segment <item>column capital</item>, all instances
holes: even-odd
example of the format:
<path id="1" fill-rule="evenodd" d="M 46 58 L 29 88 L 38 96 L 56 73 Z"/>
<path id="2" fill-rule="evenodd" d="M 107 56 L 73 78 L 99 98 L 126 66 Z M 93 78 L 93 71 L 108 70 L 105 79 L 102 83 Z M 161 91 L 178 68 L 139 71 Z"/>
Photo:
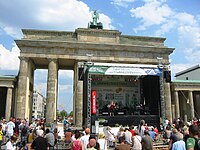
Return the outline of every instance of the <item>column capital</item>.
<path id="1" fill-rule="evenodd" d="M 27 57 L 21 56 L 17 57 L 22 61 L 22 60 L 27 61 L 29 61 L 29 58 Z"/>
<path id="2" fill-rule="evenodd" d="M 54 61 L 55 62 L 59 61 L 58 60 L 57 58 L 47 58 L 48 62 Z"/>

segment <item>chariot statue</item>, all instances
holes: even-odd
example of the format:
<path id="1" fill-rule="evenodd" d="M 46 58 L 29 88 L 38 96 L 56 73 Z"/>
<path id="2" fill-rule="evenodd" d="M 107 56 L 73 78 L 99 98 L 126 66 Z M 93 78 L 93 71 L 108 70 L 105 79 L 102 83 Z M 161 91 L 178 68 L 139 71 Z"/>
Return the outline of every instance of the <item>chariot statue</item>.
<path id="1" fill-rule="evenodd" d="M 99 12 L 98 14 L 97 10 L 94 10 L 92 14 L 92 17 L 93 21 L 90 21 L 88 25 L 88 28 L 95 29 L 103 29 L 103 24 L 101 22 L 97 22 L 99 19 Z"/>

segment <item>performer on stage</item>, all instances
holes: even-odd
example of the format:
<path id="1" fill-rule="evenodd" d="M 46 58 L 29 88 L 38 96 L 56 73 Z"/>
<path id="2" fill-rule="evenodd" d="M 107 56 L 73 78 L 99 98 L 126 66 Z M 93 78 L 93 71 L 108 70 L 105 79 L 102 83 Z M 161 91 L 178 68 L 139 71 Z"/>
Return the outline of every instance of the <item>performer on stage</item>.
<path id="1" fill-rule="evenodd" d="M 110 101 L 112 102 L 107 106 L 109 110 L 110 116 L 114 116 L 114 111 L 116 107 L 115 102 L 114 101 Z"/>

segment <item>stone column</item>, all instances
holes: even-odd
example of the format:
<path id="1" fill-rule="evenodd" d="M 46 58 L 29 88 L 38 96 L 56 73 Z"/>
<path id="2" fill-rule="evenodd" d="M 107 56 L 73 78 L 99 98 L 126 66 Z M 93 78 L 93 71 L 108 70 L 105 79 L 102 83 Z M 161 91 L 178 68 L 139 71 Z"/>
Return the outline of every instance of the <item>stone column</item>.
<path id="1" fill-rule="evenodd" d="M 46 110 L 46 122 L 51 123 L 49 122 L 53 122 L 56 118 L 57 104 L 57 100 L 58 84 L 58 66 L 57 59 L 47 59 L 49 60 L 48 71 L 47 89 L 47 93 Z"/>
<path id="2" fill-rule="evenodd" d="M 75 125 L 80 127 L 82 126 L 83 116 L 83 82 L 82 80 L 78 80 L 79 75 L 78 68 L 78 63 L 77 61 L 74 67 L 74 97 L 75 95 L 74 100 L 74 116 L 75 122 L 74 120 Z"/>
<path id="3" fill-rule="evenodd" d="M 26 113 L 26 105 L 29 97 L 28 96 L 29 83 L 28 74 L 28 67 L 29 59 L 24 57 L 19 57 L 20 59 L 20 67 L 18 79 L 18 83 L 17 96 L 16 105 L 15 114 L 16 118 L 27 118 Z"/>
<path id="4" fill-rule="evenodd" d="M 166 83 L 168 82 L 164 83 L 165 97 L 165 109 L 166 113 L 165 111 L 166 115 L 165 114 L 166 118 L 170 120 L 171 122 L 172 120 L 172 116 L 171 101 L 171 94 L 170 87 L 170 83 Z"/>
<path id="5" fill-rule="evenodd" d="M 179 103 L 178 91 L 174 91 L 174 97 L 175 103 L 175 107 L 176 119 L 180 117 Z"/>
<path id="6" fill-rule="evenodd" d="M 11 112 L 12 98 L 13 89 L 9 87 L 7 89 L 6 105 L 5 116 L 6 121 L 7 120 L 9 120 L 11 116 Z"/>
<path id="7" fill-rule="evenodd" d="M 195 115 L 194 114 L 194 108 L 193 95 L 192 91 L 188 91 L 188 95 L 190 107 L 191 112 L 190 110 L 191 114 L 190 115 L 191 117 L 191 119 L 193 119 Z"/>
<path id="8" fill-rule="evenodd" d="M 172 121 L 176 118 L 175 111 L 175 106 L 176 105 L 172 104 Z"/>

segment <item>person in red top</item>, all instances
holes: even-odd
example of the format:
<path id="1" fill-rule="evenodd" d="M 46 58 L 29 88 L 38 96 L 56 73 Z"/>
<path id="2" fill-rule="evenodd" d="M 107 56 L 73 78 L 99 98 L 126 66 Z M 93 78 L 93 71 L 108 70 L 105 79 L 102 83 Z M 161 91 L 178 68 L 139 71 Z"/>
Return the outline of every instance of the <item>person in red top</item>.
<path id="1" fill-rule="evenodd" d="M 129 127 L 129 130 L 131 133 L 133 137 L 135 132 L 134 130 L 134 126 L 130 126 L 132 127 Z"/>
<path id="2" fill-rule="evenodd" d="M 154 127 L 155 137 L 155 141 L 159 140 L 158 139 L 158 133 L 159 135 L 158 130 L 156 126 Z"/>

